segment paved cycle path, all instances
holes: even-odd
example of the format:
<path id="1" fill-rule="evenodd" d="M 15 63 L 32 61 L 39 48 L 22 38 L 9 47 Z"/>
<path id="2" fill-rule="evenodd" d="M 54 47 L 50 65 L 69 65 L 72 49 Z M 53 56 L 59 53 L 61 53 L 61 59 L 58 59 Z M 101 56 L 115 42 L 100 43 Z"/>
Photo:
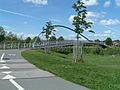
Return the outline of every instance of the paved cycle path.
<path id="1" fill-rule="evenodd" d="M 55 75 L 43 70 L 39 69 L 33 65 L 31 64 L 21 56 L 21 51 L 24 51 L 22 50 L 0 50 L 0 90 L 91 90 L 82 86 L 75 84 L 72 83 L 56 76 Z"/>

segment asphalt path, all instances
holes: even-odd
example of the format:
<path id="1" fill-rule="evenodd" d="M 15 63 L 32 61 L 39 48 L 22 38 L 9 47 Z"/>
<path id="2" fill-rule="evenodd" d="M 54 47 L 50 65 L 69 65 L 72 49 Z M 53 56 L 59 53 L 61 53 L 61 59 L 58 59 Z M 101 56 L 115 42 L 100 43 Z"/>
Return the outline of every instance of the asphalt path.
<path id="1" fill-rule="evenodd" d="M 58 77 L 53 74 L 49 73 L 49 72 L 38 69 L 38 68 L 31 64 L 21 56 L 21 51 L 24 51 L 22 50 L 0 50 L 0 90 L 91 90 L 84 87 L 70 82 Z"/>

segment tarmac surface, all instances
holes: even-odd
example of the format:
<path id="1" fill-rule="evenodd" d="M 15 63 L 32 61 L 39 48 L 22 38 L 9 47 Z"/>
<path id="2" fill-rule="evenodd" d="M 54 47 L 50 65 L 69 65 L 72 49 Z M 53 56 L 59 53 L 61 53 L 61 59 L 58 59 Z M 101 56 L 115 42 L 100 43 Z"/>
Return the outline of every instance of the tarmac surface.
<path id="1" fill-rule="evenodd" d="M 0 50 L 0 90 L 91 90 L 89 89 L 84 87 L 70 82 L 63 79 L 54 75 L 54 74 L 48 72 L 43 70 L 39 69 L 33 65 L 31 64 L 21 56 L 21 51 L 24 51 L 22 50 Z"/>

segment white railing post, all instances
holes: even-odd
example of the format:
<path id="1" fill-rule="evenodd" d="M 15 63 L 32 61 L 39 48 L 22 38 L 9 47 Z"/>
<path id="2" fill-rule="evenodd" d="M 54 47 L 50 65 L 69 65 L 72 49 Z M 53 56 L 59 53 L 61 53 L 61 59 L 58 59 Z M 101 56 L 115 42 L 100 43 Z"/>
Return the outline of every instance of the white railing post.
<path id="1" fill-rule="evenodd" d="M 4 41 L 4 45 L 3 48 L 5 51 L 6 46 Z"/>
<path id="2" fill-rule="evenodd" d="M 11 44 L 11 50 L 13 47 L 13 41 Z"/>
<path id="3" fill-rule="evenodd" d="M 24 48 L 26 48 L 26 43 L 24 43 Z"/>
<path id="4" fill-rule="evenodd" d="M 20 42 L 18 42 L 18 49 L 20 49 Z"/>

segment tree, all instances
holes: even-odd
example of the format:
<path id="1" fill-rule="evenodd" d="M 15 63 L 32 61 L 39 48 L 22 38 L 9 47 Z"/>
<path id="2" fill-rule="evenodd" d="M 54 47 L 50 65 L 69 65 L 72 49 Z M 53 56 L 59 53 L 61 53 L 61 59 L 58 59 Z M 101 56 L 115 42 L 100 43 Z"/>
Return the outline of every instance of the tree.
<path id="1" fill-rule="evenodd" d="M 50 41 L 56 41 L 56 37 L 55 36 L 51 36 L 50 39 Z"/>
<path id="2" fill-rule="evenodd" d="M 77 14 L 74 18 L 72 25 L 76 26 L 75 27 L 74 31 L 77 35 L 76 34 L 78 40 L 80 38 L 79 34 L 80 36 L 80 33 L 84 33 L 82 32 L 89 28 L 91 28 L 91 26 L 92 22 L 87 22 L 86 18 L 88 17 L 86 17 L 87 13 L 86 6 L 84 6 L 84 3 L 79 0 L 76 2 L 78 3 L 73 4 L 73 6 L 72 6 L 75 10 L 77 13 Z M 87 31 L 92 32 L 93 32 L 95 31 L 89 30 Z"/>
<path id="3" fill-rule="evenodd" d="M 50 52 L 50 48 L 49 45 L 48 47 L 50 38 L 53 34 L 54 35 L 56 34 L 53 32 L 57 31 L 54 29 L 54 27 L 50 21 L 46 23 L 45 27 L 43 27 L 43 31 L 41 33 L 46 37 L 47 41 L 45 48 L 45 53 L 49 53 Z"/>
<path id="4" fill-rule="evenodd" d="M 111 38 L 107 38 L 105 41 L 106 46 L 107 45 L 110 45 L 111 47 L 112 43 L 112 39 Z"/>
<path id="5" fill-rule="evenodd" d="M 13 40 L 11 39 L 15 36 L 14 35 L 12 32 L 8 32 L 7 34 L 6 32 L 5 40 L 6 42 L 11 41 Z"/>
<path id="6" fill-rule="evenodd" d="M 0 42 L 4 41 L 5 37 L 5 32 L 4 28 L 0 26 Z"/>
<path id="7" fill-rule="evenodd" d="M 64 40 L 63 36 L 61 36 L 56 40 L 61 41 L 63 41 Z"/>
<path id="8" fill-rule="evenodd" d="M 82 33 L 87 29 L 91 28 L 91 26 L 92 22 L 89 22 L 85 19 L 87 18 L 86 15 L 87 17 L 87 12 L 86 7 L 83 2 L 82 2 L 79 0 L 76 2 L 78 3 L 73 4 L 72 8 L 73 6 L 73 10 L 74 8 L 77 14 L 74 18 L 73 21 L 72 25 L 75 27 L 74 30 L 74 31 L 76 34 L 77 41 L 76 45 L 76 49 L 74 49 L 76 55 L 75 56 L 75 61 L 82 61 L 83 63 L 83 57 L 82 46 L 81 44 L 81 49 L 79 52 L 79 38 L 81 38 L 80 35 Z M 95 31 L 90 30 L 87 31 L 95 33 L 93 32 Z"/>
<path id="9" fill-rule="evenodd" d="M 30 43 L 31 39 L 30 37 L 27 37 L 25 40 L 26 43 Z"/>
<path id="10" fill-rule="evenodd" d="M 97 42 L 101 42 L 100 41 L 99 39 L 97 39 L 93 41 Z"/>
<path id="11" fill-rule="evenodd" d="M 42 35 L 43 34 L 44 34 L 47 40 L 48 42 L 49 40 L 52 35 L 56 35 L 55 34 L 54 32 L 57 30 L 54 30 L 54 27 L 50 21 L 46 23 L 45 27 L 43 27 Z"/>

